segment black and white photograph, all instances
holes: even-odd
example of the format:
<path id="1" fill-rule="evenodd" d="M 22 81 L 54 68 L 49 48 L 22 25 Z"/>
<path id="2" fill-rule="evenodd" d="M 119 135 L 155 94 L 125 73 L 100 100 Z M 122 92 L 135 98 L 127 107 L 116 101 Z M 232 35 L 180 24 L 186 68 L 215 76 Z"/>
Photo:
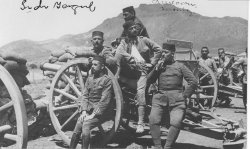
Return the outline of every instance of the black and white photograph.
<path id="1" fill-rule="evenodd" d="M 247 131 L 248 110 L 247 97 L 248 37 L 249 0 L 0 0 L 0 149 L 158 149 L 248 149 Z"/>

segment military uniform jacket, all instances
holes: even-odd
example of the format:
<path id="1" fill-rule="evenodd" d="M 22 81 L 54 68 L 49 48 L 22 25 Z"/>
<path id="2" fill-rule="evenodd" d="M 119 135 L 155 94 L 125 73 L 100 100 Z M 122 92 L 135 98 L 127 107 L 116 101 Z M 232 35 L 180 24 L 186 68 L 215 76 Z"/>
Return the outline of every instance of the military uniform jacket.
<path id="1" fill-rule="evenodd" d="M 86 81 L 82 96 L 80 100 L 81 104 L 81 110 L 84 111 L 89 111 L 93 109 L 93 112 L 95 112 L 97 116 L 98 115 L 102 115 L 107 109 L 111 100 L 112 95 L 113 91 L 112 85 L 112 81 L 110 77 L 108 75 L 104 74 L 104 75 L 98 78 L 94 78 L 94 76 L 89 76 Z"/>
<path id="2" fill-rule="evenodd" d="M 116 50 L 115 59 L 116 57 L 118 68 L 121 64 L 122 59 L 127 63 L 130 65 L 136 64 L 135 63 L 135 61 L 131 55 L 132 44 L 134 44 L 142 57 L 145 61 L 146 63 L 150 63 L 154 65 L 156 65 L 160 58 L 162 49 L 161 48 L 158 44 L 146 37 L 138 36 L 136 41 L 129 41 L 129 38 L 127 42 L 126 39 L 121 40 L 121 42 L 117 49 Z M 153 55 L 155 56 L 152 56 Z"/>
<path id="3" fill-rule="evenodd" d="M 200 58 L 199 61 L 200 62 L 205 65 L 209 67 L 213 72 L 217 73 L 217 67 L 215 62 L 212 58 L 208 58 L 206 59 Z"/>
<path id="4" fill-rule="evenodd" d="M 193 94 L 195 90 L 198 85 L 198 81 L 197 80 L 193 74 L 184 64 L 177 62 L 173 62 L 172 64 L 164 66 L 161 65 L 161 63 L 154 68 L 150 73 L 148 76 L 148 82 L 151 83 L 155 82 L 158 78 L 158 90 L 161 92 L 175 90 L 183 90 L 183 77 L 187 82 L 188 83 L 183 93 L 183 97 L 185 98 L 189 97 Z"/>
<path id="5" fill-rule="evenodd" d="M 112 48 L 107 46 L 103 46 L 102 49 L 101 49 L 98 51 L 94 49 L 88 50 L 77 51 L 76 54 L 77 57 L 92 57 L 96 55 L 104 56 L 106 58 L 112 56 L 110 57 L 114 56 L 112 54 Z"/>
<path id="6" fill-rule="evenodd" d="M 232 68 L 236 69 L 240 66 L 241 66 L 244 73 L 243 82 L 245 84 L 247 84 L 247 58 L 241 58 L 235 62 L 232 66 Z"/>
<path id="7" fill-rule="evenodd" d="M 149 36 L 145 27 L 141 21 L 141 20 L 136 17 L 135 17 L 133 21 L 138 25 L 140 29 L 138 30 L 140 30 L 138 36 L 143 36 L 149 38 Z M 123 30 L 121 37 L 126 37 L 127 35 L 125 30 Z"/>

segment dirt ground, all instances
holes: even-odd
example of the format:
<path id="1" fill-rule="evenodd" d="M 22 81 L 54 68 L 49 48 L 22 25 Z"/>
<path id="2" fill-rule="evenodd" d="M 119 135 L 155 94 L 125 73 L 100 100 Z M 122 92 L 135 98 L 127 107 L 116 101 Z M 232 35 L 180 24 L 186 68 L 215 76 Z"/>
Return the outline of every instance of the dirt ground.
<path id="1" fill-rule="evenodd" d="M 222 140 L 218 140 L 183 130 L 182 130 L 177 140 L 176 149 L 222 149 Z M 148 133 L 143 136 L 136 136 L 128 131 L 124 129 L 120 128 L 116 135 L 112 141 L 107 148 L 123 148 L 132 149 L 151 148 L 153 144 L 152 143 L 151 137 Z M 59 135 L 57 135 L 54 131 L 50 131 L 49 136 L 48 134 L 34 139 L 30 139 L 28 143 L 28 149 L 55 149 L 68 148 L 68 146 L 64 144 Z M 247 115 L 243 107 L 242 100 L 241 98 L 232 98 L 231 106 L 226 108 L 217 107 L 215 112 L 220 115 L 228 119 L 231 119 L 236 121 L 243 120 L 246 129 L 247 123 Z M 30 75 L 29 79 L 31 80 L 31 84 L 25 88 L 31 96 L 35 99 L 39 99 L 41 98 L 46 99 L 46 95 L 49 91 L 45 88 L 50 82 L 44 78 L 41 71 L 36 70 L 34 76 L 35 79 L 33 81 L 33 75 Z M 162 138 L 162 143 L 164 143 L 165 135 Z M 244 149 L 246 149 L 246 145 L 244 145 Z M 7 147 L 10 148 L 16 148 L 14 147 Z"/>

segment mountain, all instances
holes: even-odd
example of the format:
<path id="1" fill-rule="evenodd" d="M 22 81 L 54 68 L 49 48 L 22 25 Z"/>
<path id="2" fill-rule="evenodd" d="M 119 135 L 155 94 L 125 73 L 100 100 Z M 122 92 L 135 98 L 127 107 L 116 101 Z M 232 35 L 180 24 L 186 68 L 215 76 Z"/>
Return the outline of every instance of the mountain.
<path id="1" fill-rule="evenodd" d="M 191 41 L 194 45 L 194 50 L 199 52 L 202 46 L 208 46 L 212 55 L 216 54 L 218 48 L 222 47 L 231 52 L 237 53 L 241 53 L 247 46 L 248 21 L 238 17 L 226 17 L 220 18 L 203 16 L 185 9 L 181 9 L 169 4 L 162 5 L 156 4 L 142 4 L 136 9 L 136 14 L 146 27 L 151 39 L 162 45 L 161 44 L 168 39 L 174 39 Z M 49 52 L 47 51 L 52 51 L 64 49 L 67 45 L 73 48 L 82 49 L 87 46 L 91 46 L 90 40 L 92 31 L 97 30 L 103 31 L 105 34 L 105 44 L 110 45 L 111 41 L 120 36 L 123 29 L 122 25 L 124 21 L 121 13 L 117 17 L 109 18 L 105 20 L 99 25 L 88 32 L 74 35 L 65 35 L 57 39 L 52 39 L 39 42 L 28 40 L 21 40 L 10 43 L 0 48 L 0 51 L 12 51 L 21 53 L 31 61 L 36 61 L 48 58 Z"/>

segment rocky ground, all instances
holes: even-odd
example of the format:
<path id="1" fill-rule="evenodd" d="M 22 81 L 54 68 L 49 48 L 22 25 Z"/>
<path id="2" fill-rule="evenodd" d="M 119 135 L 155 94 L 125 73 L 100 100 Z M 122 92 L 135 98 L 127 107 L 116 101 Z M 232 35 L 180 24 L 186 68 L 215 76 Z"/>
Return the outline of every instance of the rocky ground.
<path id="1" fill-rule="evenodd" d="M 182 130 L 177 140 L 176 149 L 218 149 L 222 148 L 222 140 L 218 140 L 197 134 L 183 130 Z M 128 131 L 122 128 L 121 127 L 116 134 L 114 138 L 108 146 L 107 148 L 123 148 L 132 149 L 151 148 L 153 144 L 152 143 L 151 136 L 147 133 L 142 136 L 136 136 Z M 67 144 L 64 144 L 59 135 L 55 133 L 51 126 L 47 131 L 42 130 L 46 132 L 41 134 L 35 137 L 30 137 L 28 144 L 28 149 L 53 149 L 68 148 Z M 243 119 L 245 129 L 247 125 L 247 115 L 243 107 L 242 100 L 241 98 L 232 98 L 232 101 L 230 107 L 222 108 L 224 107 L 217 107 L 215 112 L 219 115 L 228 119 L 231 119 L 237 121 Z M 40 78 L 32 80 L 33 76 L 31 74 L 29 78 L 31 81 L 33 83 L 25 87 L 30 95 L 36 100 L 43 98 L 45 101 L 47 98 L 48 91 L 46 87 L 50 82 L 44 78 L 41 74 L 43 73 L 38 70 L 36 70 L 34 74 L 34 78 Z M 165 134 L 162 136 L 162 142 L 164 143 Z M 246 144 L 243 148 L 246 149 Z M 10 148 L 16 148 L 14 147 L 7 147 Z"/>

